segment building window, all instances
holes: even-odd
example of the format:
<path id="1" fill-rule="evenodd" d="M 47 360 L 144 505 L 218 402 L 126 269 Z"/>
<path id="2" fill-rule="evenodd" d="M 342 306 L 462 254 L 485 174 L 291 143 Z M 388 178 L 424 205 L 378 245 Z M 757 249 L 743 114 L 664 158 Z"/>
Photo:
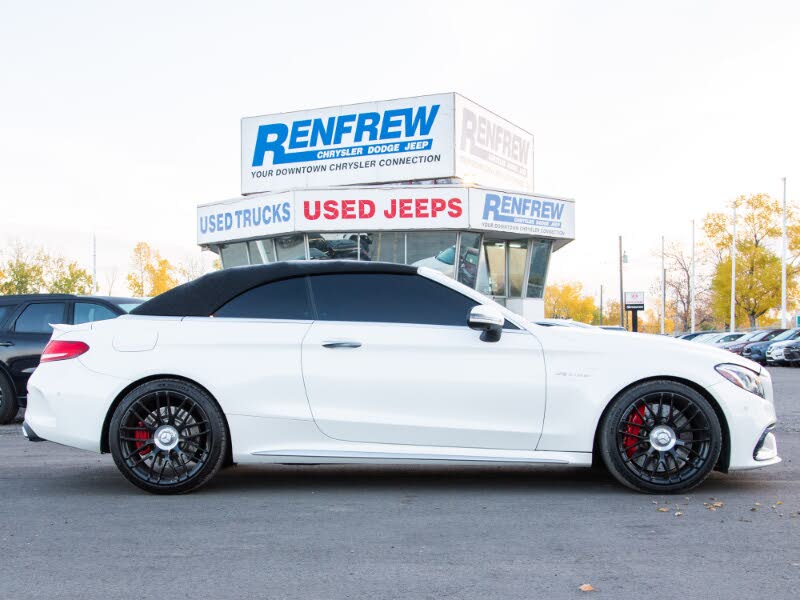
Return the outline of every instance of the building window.
<path id="1" fill-rule="evenodd" d="M 333 259 L 348 260 L 370 260 L 368 252 L 369 240 L 367 234 L 349 233 L 338 233 L 332 234 L 308 233 L 309 256 L 310 260 L 329 260 Z"/>
<path id="2" fill-rule="evenodd" d="M 457 275 L 458 281 L 474 289 L 476 285 L 480 263 L 480 247 L 481 235 L 477 233 L 465 232 L 460 234 L 459 254 L 460 258 Z"/>
<path id="3" fill-rule="evenodd" d="M 478 292 L 488 295 L 502 297 L 506 297 L 506 242 L 492 240 L 483 242 L 482 259 L 483 268 L 479 269 L 477 288 Z"/>
<path id="4" fill-rule="evenodd" d="M 250 264 L 256 265 L 259 264 L 267 264 L 275 262 L 275 253 L 274 244 L 272 239 L 265 240 L 252 241 L 248 243 L 249 254 L 250 258 Z"/>
<path id="5" fill-rule="evenodd" d="M 545 284 L 552 244 L 551 240 L 542 240 L 532 239 L 530 242 L 530 265 L 526 296 L 530 298 L 543 298 Z"/>
<path id="6" fill-rule="evenodd" d="M 375 232 L 369 235 L 369 252 L 372 260 L 402 264 L 406 264 L 406 234 L 402 232 Z"/>
<path id="7" fill-rule="evenodd" d="M 437 231 L 419 231 L 406 233 L 406 264 L 414 266 L 423 266 L 437 270 L 449 276 L 454 278 L 455 266 L 455 257 L 457 237 L 457 232 Z"/>
<path id="8" fill-rule="evenodd" d="M 514 240 L 508 242 L 508 297 L 523 298 L 524 277 L 527 264 L 527 254 L 528 246 L 527 241 Z"/>
<path id="9" fill-rule="evenodd" d="M 220 256 L 224 267 L 227 268 L 246 265 L 250 264 L 248 256 L 247 245 L 243 242 L 231 243 L 220 246 Z"/>
<path id="10" fill-rule="evenodd" d="M 296 260 L 302 260 L 306 259 L 306 248 L 304 234 L 299 233 L 295 234 L 287 235 L 275 238 L 276 255 L 278 261 Z"/>

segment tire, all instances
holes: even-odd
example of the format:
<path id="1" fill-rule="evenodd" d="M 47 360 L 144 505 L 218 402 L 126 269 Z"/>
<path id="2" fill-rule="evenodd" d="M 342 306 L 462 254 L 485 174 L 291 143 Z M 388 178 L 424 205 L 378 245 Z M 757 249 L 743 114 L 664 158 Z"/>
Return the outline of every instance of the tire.
<path id="1" fill-rule="evenodd" d="M 722 429 L 715 410 L 701 394 L 686 385 L 668 380 L 657 380 L 635 385 L 613 400 L 600 425 L 599 442 L 601 456 L 611 474 L 622 484 L 643 493 L 680 493 L 693 488 L 704 481 L 716 465 L 723 445 Z"/>
<path id="2" fill-rule="evenodd" d="M 15 417 L 19 409 L 16 396 L 12 385 L 5 375 L 0 372 L 0 425 L 4 425 L 10 423 Z"/>
<path id="3" fill-rule="evenodd" d="M 146 491 L 157 494 L 180 494 L 196 490 L 210 481 L 225 462 L 227 451 L 227 430 L 221 410 L 209 394 L 197 386 L 182 380 L 170 379 L 159 379 L 139 385 L 125 396 L 114 411 L 109 428 L 109 446 L 115 463 L 120 471 L 130 482 Z"/>

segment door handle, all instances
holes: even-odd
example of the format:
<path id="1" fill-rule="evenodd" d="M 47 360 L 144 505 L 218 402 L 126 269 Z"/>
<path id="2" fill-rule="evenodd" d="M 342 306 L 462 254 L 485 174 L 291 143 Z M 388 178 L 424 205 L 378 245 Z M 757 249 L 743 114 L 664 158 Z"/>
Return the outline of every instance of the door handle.
<path id="1" fill-rule="evenodd" d="M 362 343 L 355 341 L 345 341 L 326 341 L 322 343 L 323 347 L 332 349 L 341 348 L 348 348 L 353 349 L 361 347 Z"/>

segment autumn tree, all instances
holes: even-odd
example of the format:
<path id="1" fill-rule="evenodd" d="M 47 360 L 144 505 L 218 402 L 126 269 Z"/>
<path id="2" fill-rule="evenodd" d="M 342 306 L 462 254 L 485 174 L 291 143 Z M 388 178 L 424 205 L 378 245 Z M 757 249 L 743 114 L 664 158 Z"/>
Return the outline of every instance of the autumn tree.
<path id="1" fill-rule="evenodd" d="M 162 257 L 159 252 L 154 250 L 146 242 L 138 242 L 134 248 L 131 260 L 132 271 L 128 273 L 127 277 L 129 289 L 133 295 L 141 297 L 158 295 L 178 285 L 175 268 L 167 259 Z"/>
<path id="2" fill-rule="evenodd" d="M 592 322 L 595 311 L 595 303 L 592 297 L 583 295 L 583 289 L 580 283 L 574 282 L 547 286 L 544 299 L 545 307 L 545 316 L 549 318 L 570 319 L 577 321 L 588 323 Z"/>
<path id="3" fill-rule="evenodd" d="M 781 271 L 779 255 L 774 251 L 780 240 L 782 207 L 779 202 L 764 193 L 737 197 L 734 203 L 738 212 L 736 243 L 736 291 L 734 300 L 737 320 L 741 319 L 751 327 L 755 327 L 759 318 L 780 305 L 781 285 Z M 728 323 L 730 319 L 729 303 L 731 292 L 731 248 L 733 240 L 733 215 L 726 213 L 710 213 L 704 221 L 704 230 L 711 244 L 714 257 L 711 304 L 715 316 L 723 323 Z M 797 263 L 800 259 L 800 223 L 794 210 L 790 208 L 787 217 L 789 240 L 788 246 L 790 254 L 787 258 L 787 290 L 791 298 L 797 295 L 795 276 L 798 271 Z"/>
<path id="4" fill-rule="evenodd" d="M 93 288 L 92 278 L 87 271 L 79 266 L 77 262 L 69 260 L 62 256 L 49 254 L 42 248 L 32 248 L 16 242 L 3 254 L 7 257 L 0 263 L 0 294 L 28 294 L 43 293 L 90 294 Z"/>

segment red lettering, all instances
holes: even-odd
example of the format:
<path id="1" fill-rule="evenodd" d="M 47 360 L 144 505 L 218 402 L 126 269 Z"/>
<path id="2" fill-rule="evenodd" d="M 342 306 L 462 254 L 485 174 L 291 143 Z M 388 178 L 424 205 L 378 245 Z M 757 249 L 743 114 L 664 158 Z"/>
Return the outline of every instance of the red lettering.
<path id="1" fill-rule="evenodd" d="M 447 205 L 444 199 L 438 198 L 432 198 L 431 201 L 431 216 L 435 218 L 439 212 L 444 211 Z"/>
<path id="2" fill-rule="evenodd" d="M 458 198 L 453 198 L 448 201 L 448 208 L 449 206 L 448 215 L 454 218 L 462 216 L 462 211 L 461 200 Z"/>
<path id="3" fill-rule="evenodd" d="M 368 219 L 374 216 L 375 212 L 375 203 L 370 200 L 359 200 L 359 219 Z"/>
<path id="4" fill-rule="evenodd" d="M 394 199 L 390 199 L 390 208 L 383 211 L 386 218 L 389 219 L 395 218 L 397 211 L 397 201 Z"/>
<path id="5" fill-rule="evenodd" d="M 399 218 L 413 218 L 412 205 L 412 199 L 399 199 Z"/>
<path id="6" fill-rule="evenodd" d="M 324 213 L 324 218 L 329 220 L 333 220 L 339 217 L 339 213 L 337 201 L 333 200 L 328 200 L 323 203 Z"/>
<path id="7" fill-rule="evenodd" d="M 343 200 L 341 203 L 341 219 L 352 219 L 356 218 L 356 200 Z"/>
<path id="8" fill-rule="evenodd" d="M 313 201 L 314 209 L 313 214 L 310 208 L 311 202 L 307 201 L 304 202 L 304 215 L 306 219 L 311 220 L 315 220 L 319 218 L 321 210 L 320 201 L 316 200 L 318 201 Z"/>
<path id="9" fill-rule="evenodd" d="M 417 198 L 416 201 L 416 218 L 429 218 L 428 208 L 429 199 L 425 198 Z"/>

